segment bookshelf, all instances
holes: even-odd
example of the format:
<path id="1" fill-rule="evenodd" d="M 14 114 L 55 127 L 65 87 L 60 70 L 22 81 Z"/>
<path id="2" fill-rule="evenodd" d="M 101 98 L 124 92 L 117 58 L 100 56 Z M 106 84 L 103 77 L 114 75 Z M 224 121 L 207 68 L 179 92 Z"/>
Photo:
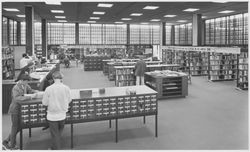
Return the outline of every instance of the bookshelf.
<path id="1" fill-rule="evenodd" d="M 237 69 L 237 56 L 236 54 L 226 53 L 222 53 L 210 52 L 209 59 L 209 72 L 208 79 L 212 81 L 221 81 L 234 80 L 236 79 Z"/>
<path id="2" fill-rule="evenodd" d="M 204 76 L 208 75 L 208 53 L 206 52 L 199 52 L 191 51 L 189 52 L 189 56 L 190 60 L 189 58 L 190 64 L 189 62 L 190 70 L 190 74 L 193 76 Z"/>
<path id="3" fill-rule="evenodd" d="M 237 88 L 241 89 L 242 90 L 248 90 L 248 53 L 247 51 L 245 52 L 241 52 L 238 59 L 238 65 L 237 80 Z"/>
<path id="4" fill-rule="evenodd" d="M 10 79 L 14 79 L 15 74 L 15 70 L 14 55 L 14 48 L 10 47 L 2 47 L 2 78 L 3 80 Z"/>
<path id="5" fill-rule="evenodd" d="M 160 71 L 146 72 L 145 75 L 145 84 L 154 90 L 158 92 L 157 97 L 158 99 L 167 98 L 180 97 L 184 97 L 188 95 L 188 78 L 187 74 L 180 72 L 166 70 L 164 71 Z"/>
<path id="6" fill-rule="evenodd" d="M 84 71 L 97 71 L 102 70 L 103 63 L 102 60 L 109 59 L 109 57 L 107 56 L 101 56 L 91 55 L 87 55 L 89 56 L 85 56 L 84 63 Z"/>

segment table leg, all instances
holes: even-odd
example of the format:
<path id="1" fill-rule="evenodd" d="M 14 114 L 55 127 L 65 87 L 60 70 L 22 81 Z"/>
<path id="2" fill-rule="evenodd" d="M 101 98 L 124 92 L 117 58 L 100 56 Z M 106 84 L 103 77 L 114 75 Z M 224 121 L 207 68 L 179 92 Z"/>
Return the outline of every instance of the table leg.
<path id="1" fill-rule="evenodd" d="M 71 123 L 71 149 L 73 149 L 73 123 Z"/>
<path id="2" fill-rule="evenodd" d="M 158 121 L 157 118 L 158 120 L 158 115 L 156 113 L 155 118 L 155 137 L 158 137 Z"/>
<path id="3" fill-rule="evenodd" d="M 143 122 L 145 125 L 146 121 L 146 116 L 143 116 Z"/>
<path id="4" fill-rule="evenodd" d="M 20 150 L 24 149 L 23 148 L 23 130 L 21 128 L 20 133 Z"/>
<path id="5" fill-rule="evenodd" d="M 115 126 L 116 135 L 116 144 L 118 141 L 118 121 L 117 117 L 115 121 L 116 127 Z"/>
<path id="6" fill-rule="evenodd" d="M 29 137 L 31 137 L 31 128 L 29 128 Z"/>
<path id="7" fill-rule="evenodd" d="M 110 129 L 112 124 L 111 123 L 111 118 L 109 121 L 109 127 Z"/>

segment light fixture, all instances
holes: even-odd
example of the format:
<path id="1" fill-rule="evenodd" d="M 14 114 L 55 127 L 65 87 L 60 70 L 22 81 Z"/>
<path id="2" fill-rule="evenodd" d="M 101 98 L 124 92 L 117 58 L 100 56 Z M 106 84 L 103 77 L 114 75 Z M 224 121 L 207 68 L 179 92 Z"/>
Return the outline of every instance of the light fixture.
<path id="1" fill-rule="evenodd" d="M 104 12 L 93 12 L 93 14 L 100 15 L 104 15 L 106 13 Z"/>
<path id="2" fill-rule="evenodd" d="M 189 12 L 194 12 L 200 10 L 197 8 L 189 8 L 182 11 Z"/>
<path id="3" fill-rule="evenodd" d="M 117 24 L 121 24 L 125 22 L 123 22 L 114 22 Z"/>
<path id="4" fill-rule="evenodd" d="M 67 17 L 63 16 L 55 16 L 55 18 L 58 18 L 63 19 Z"/>
<path id="5" fill-rule="evenodd" d="M 175 22 L 178 22 L 183 23 L 188 21 L 186 20 L 179 20 Z"/>
<path id="6" fill-rule="evenodd" d="M 90 17 L 90 19 L 97 20 L 101 19 L 99 18 L 101 17 Z"/>
<path id="7" fill-rule="evenodd" d="M 144 22 L 140 23 L 143 24 L 148 24 L 150 23 Z"/>
<path id="8" fill-rule="evenodd" d="M 217 0 L 215 0 L 211 2 L 215 3 L 227 3 L 228 1 Z"/>
<path id="9" fill-rule="evenodd" d="M 56 20 L 59 22 L 68 22 L 65 20 Z"/>
<path id="10" fill-rule="evenodd" d="M 207 18 L 207 16 L 202 16 L 202 18 Z"/>
<path id="11" fill-rule="evenodd" d="M 52 0 L 45 0 L 45 3 L 48 5 L 61 5 L 61 2 L 60 1 Z"/>
<path id="12" fill-rule="evenodd" d="M 108 7 L 109 8 L 113 6 L 113 4 L 101 3 L 99 3 L 97 7 Z"/>
<path id="13" fill-rule="evenodd" d="M 62 10 L 51 10 L 52 13 L 64 13 L 64 11 Z"/>
<path id="14" fill-rule="evenodd" d="M 123 18 L 120 20 L 131 20 L 131 18 Z"/>
<path id="15" fill-rule="evenodd" d="M 154 21 L 157 22 L 161 20 L 159 19 L 152 19 L 149 21 Z"/>
<path id="16" fill-rule="evenodd" d="M 134 13 L 130 14 L 130 16 L 141 16 L 143 14 L 141 13 Z"/>
<path id="17" fill-rule="evenodd" d="M 18 17 L 25 18 L 25 15 L 15 15 Z"/>
<path id="18" fill-rule="evenodd" d="M 166 15 L 163 17 L 176 17 L 176 15 Z"/>
<path id="19" fill-rule="evenodd" d="M 19 10 L 15 8 L 3 8 L 4 10 L 14 12 L 19 12 Z"/>
<path id="20" fill-rule="evenodd" d="M 96 21 L 86 21 L 89 23 L 96 23 Z"/>
<path id="21" fill-rule="evenodd" d="M 154 10 L 160 8 L 157 6 L 146 6 L 142 9 Z"/>
<path id="22" fill-rule="evenodd" d="M 220 13 L 225 14 L 235 12 L 232 10 L 224 10 L 226 11 L 217 12 Z"/>

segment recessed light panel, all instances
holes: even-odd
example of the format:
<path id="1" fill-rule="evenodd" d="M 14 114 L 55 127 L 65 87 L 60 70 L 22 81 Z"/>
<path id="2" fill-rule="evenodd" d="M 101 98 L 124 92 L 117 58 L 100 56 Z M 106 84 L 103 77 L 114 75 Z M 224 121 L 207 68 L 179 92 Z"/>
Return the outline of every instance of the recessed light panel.
<path id="1" fill-rule="evenodd" d="M 232 10 L 224 10 L 226 11 L 217 12 L 220 13 L 225 14 L 235 12 Z"/>
<path id="2" fill-rule="evenodd" d="M 24 18 L 26 16 L 24 15 L 15 15 L 18 17 Z"/>
<path id="3" fill-rule="evenodd" d="M 14 12 L 19 12 L 19 10 L 15 8 L 3 8 L 4 10 Z"/>
<path id="4" fill-rule="evenodd" d="M 149 21 L 155 21 L 156 22 L 160 21 L 160 19 L 153 19 Z"/>
<path id="5" fill-rule="evenodd" d="M 183 23 L 188 21 L 186 20 L 179 20 L 175 22 L 178 22 Z"/>
<path id="6" fill-rule="evenodd" d="M 146 6 L 142 9 L 154 10 L 160 8 L 157 6 Z"/>
<path id="7" fill-rule="evenodd" d="M 123 22 L 114 22 L 117 24 L 121 24 L 125 22 Z"/>
<path id="8" fill-rule="evenodd" d="M 194 12 L 200 10 L 197 8 L 189 8 L 182 11 L 190 12 Z"/>
<path id="9" fill-rule="evenodd" d="M 89 23 L 96 23 L 96 21 L 86 21 Z"/>
<path id="10" fill-rule="evenodd" d="M 90 19 L 97 20 L 101 19 L 99 18 L 101 17 L 90 17 Z"/>
<path id="11" fill-rule="evenodd" d="M 131 20 L 131 18 L 123 18 L 120 20 Z"/>
<path id="12" fill-rule="evenodd" d="M 134 13 L 130 14 L 130 16 L 141 16 L 143 14 L 141 13 Z"/>
<path id="13" fill-rule="evenodd" d="M 166 15 L 163 17 L 176 17 L 176 15 Z"/>
<path id="14" fill-rule="evenodd" d="M 48 5 L 61 5 L 61 2 L 60 1 L 52 0 L 47 0 L 44 2 Z"/>
<path id="15" fill-rule="evenodd" d="M 64 13 L 64 11 L 62 10 L 51 10 L 52 13 Z"/>
<path id="16" fill-rule="evenodd" d="M 55 16 L 55 18 L 58 18 L 63 19 L 67 17 L 63 16 Z"/>
<path id="17" fill-rule="evenodd" d="M 108 7 L 109 8 L 113 6 L 113 4 L 101 3 L 100 4 L 99 2 L 98 7 Z"/>
<path id="18" fill-rule="evenodd" d="M 56 20 L 59 22 L 68 22 L 65 20 Z"/>
<path id="19" fill-rule="evenodd" d="M 150 23 L 144 22 L 140 23 L 143 24 L 148 24 Z"/>
<path id="20" fill-rule="evenodd" d="M 202 16 L 202 18 L 207 18 L 207 16 Z"/>
<path id="21" fill-rule="evenodd" d="M 93 14 L 100 15 L 104 15 L 106 13 L 104 12 L 93 12 Z"/>

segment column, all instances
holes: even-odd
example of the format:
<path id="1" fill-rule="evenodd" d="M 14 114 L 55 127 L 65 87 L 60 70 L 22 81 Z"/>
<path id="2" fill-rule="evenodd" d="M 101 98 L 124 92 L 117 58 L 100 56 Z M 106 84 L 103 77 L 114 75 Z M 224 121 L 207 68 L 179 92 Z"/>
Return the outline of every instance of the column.
<path id="1" fill-rule="evenodd" d="M 166 22 L 163 22 L 162 25 L 162 45 L 166 45 Z"/>
<path id="2" fill-rule="evenodd" d="M 204 46 L 205 44 L 205 34 L 206 30 L 205 25 L 205 21 L 204 19 L 201 23 L 201 46 Z"/>
<path id="3" fill-rule="evenodd" d="M 126 48 L 127 52 L 129 50 L 130 40 L 130 24 L 127 24 L 127 37 Z"/>
<path id="4" fill-rule="evenodd" d="M 17 36 L 16 34 L 17 41 L 17 45 L 21 45 L 21 22 L 17 21 Z"/>
<path id="5" fill-rule="evenodd" d="M 34 50 L 34 26 L 33 22 L 34 16 L 34 8 L 31 6 L 25 6 L 25 14 L 26 30 L 26 53 L 31 56 L 32 54 L 33 56 Z"/>
<path id="6" fill-rule="evenodd" d="M 193 22 L 192 27 L 193 25 L 192 29 L 193 35 L 192 41 L 193 39 L 192 43 L 194 43 L 191 45 L 196 46 L 200 46 L 202 41 L 202 36 L 201 32 L 202 30 L 201 26 L 202 22 L 201 14 L 193 14 Z"/>
<path id="7" fill-rule="evenodd" d="M 79 23 L 75 23 L 75 44 L 78 45 L 79 45 Z"/>
<path id="8" fill-rule="evenodd" d="M 41 24 L 42 28 L 41 30 L 42 34 L 42 57 L 48 58 L 47 57 L 47 53 L 48 55 L 47 50 L 47 20 L 46 19 L 42 19 L 42 26 Z"/>
<path id="9" fill-rule="evenodd" d="M 171 45 L 175 45 L 175 26 L 173 25 L 171 25 Z"/>

